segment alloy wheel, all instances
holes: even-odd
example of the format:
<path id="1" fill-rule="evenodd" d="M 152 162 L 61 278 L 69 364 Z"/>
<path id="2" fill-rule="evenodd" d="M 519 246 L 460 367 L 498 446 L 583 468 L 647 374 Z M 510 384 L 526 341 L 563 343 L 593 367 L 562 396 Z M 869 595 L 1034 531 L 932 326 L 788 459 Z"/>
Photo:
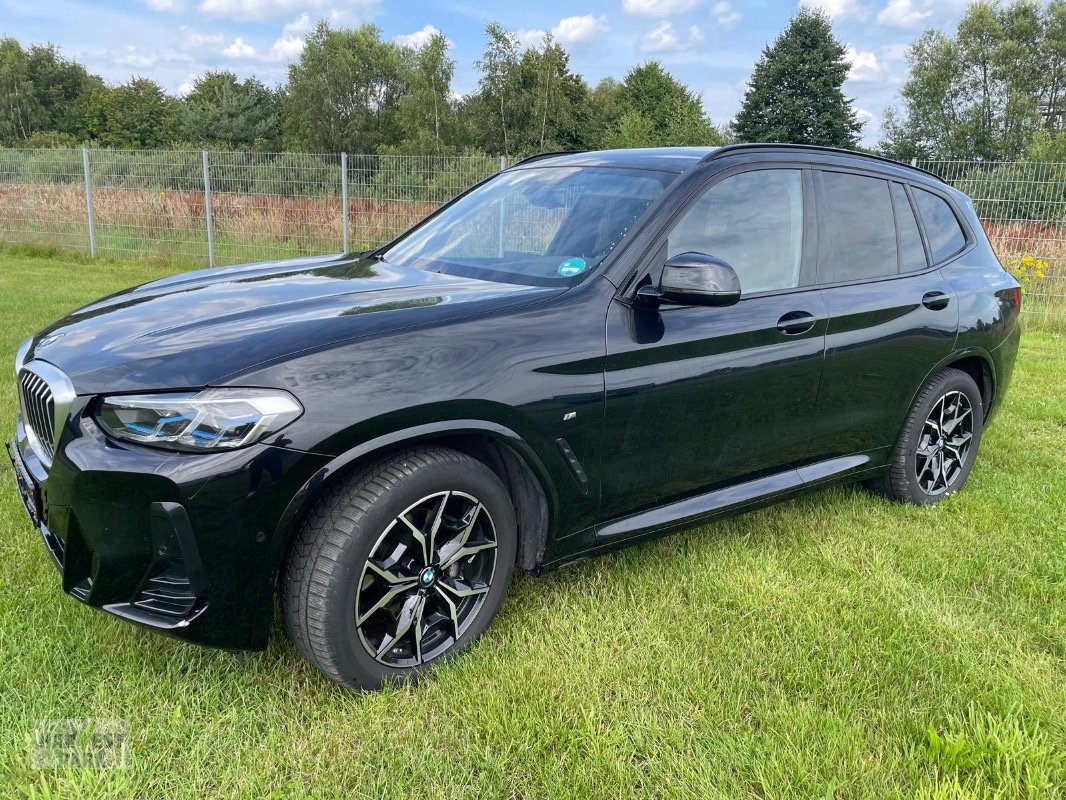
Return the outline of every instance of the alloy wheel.
<path id="1" fill-rule="evenodd" d="M 928 495 L 935 496 L 947 492 L 959 475 L 963 472 L 970 449 L 974 431 L 973 407 L 968 396 L 960 391 L 951 391 L 942 396 L 934 405 L 923 426 L 915 457 L 915 475 L 919 488 Z"/>
<path id="2" fill-rule="evenodd" d="M 469 627 L 482 608 L 496 569 L 497 534 L 488 510 L 474 495 L 456 491 L 443 491 L 423 497 L 394 518 L 379 537 L 363 569 L 358 586 L 355 613 L 359 639 L 368 653 L 380 663 L 396 668 L 409 668 L 428 662 L 450 649 Z"/>

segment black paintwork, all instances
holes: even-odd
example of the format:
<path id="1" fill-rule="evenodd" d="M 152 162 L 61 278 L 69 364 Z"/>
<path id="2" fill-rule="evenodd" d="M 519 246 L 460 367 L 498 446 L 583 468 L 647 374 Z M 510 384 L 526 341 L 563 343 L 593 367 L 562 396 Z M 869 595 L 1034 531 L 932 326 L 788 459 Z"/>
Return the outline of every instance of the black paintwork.
<path id="1" fill-rule="evenodd" d="M 443 440 L 484 456 L 493 442 L 514 458 L 489 461 L 508 476 L 525 471 L 521 565 L 534 571 L 831 481 L 868 476 L 883 468 L 916 393 L 940 367 L 966 358 L 983 378 L 994 411 L 1009 382 L 1018 340 L 1017 283 L 1000 267 L 966 198 L 926 174 L 890 162 L 814 148 L 764 146 L 565 154 L 519 164 L 515 170 L 557 164 L 627 166 L 679 175 L 596 272 L 570 286 L 542 287 L 504 284 L 412 270 L 360 255 L 310 258 L 189 273 L 142 286 L 93 303 L 36 334 L 26 358 L 47 361 L 66 372 L 77 392 L 50 471 L 29 451 L 13 453 L 39 497 L 46 533 L 61 553 L 64 589 L 95 606 L 200 643 L 235 649 L 262 648 L 266 643 L 278 570 L 296 523 L 324 488 L 354 467 L 410 443 Z M 752 295 L 724 308 L 648 304 L 636 295 L 641 286 L 656 285 L 663 266 L 663 234 L 702 187 L 736 170 L 779 164 L 809 169 L 826 166 L 864 171 L 929 189 L 949 199 L 969 228 L 969 247 L 951 262 L 917 273 L 878 280 Z M 208 386 L 281 387 L 298 397 L 306 412 L 297 422 L 262 443 L 227 453 L 180 455 L 107 438 L 89 413 L 98 395 Z M 158 561 L 162 527 L 182 528 L 184 513 L 194 544 L 183 544 L 185 564 L 198 561 L 196 613 L 178 625 L 130 605 Z M 946 307 L 927 308 L 922 299 L 934 290 L 946 296 Z M 803 255 L 815 275 L 817 254 Z"/>

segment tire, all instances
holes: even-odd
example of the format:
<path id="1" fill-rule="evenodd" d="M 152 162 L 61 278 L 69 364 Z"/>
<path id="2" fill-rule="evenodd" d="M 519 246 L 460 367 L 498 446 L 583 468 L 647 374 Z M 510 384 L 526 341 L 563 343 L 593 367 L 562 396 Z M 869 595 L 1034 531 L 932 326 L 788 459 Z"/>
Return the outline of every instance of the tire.
<path id="1" fill-rule="evenodd" d="M 980 391 L 972 378 L 960 370 L 948 368 L 936 376 L 920 393 L 904 425 L 885 476 L 870 483 L 872 488 L 890 499 L 916 505 L 933 504 L 958 491 L 967 480 L 977 454 L 983 430 L 984 410 Z M 948 435 L 936 436 L 940 427 L 941 411 L 945 412 L 944 429 Z"/>
<path id="2" fill-rule="evenodd" d="M 494 617 L 508 588 L 517 549 L 517 525 L 511 497 L 498 477 L 481 462 L 451 449 L 427 447 L 400 453 L 329 489 L 317 502 L 298 531 L 284 565 L 280 587 L 282 613 L 287 634 L 302 654 L 332 681 L 352 689 L 377 689 L 388 683 L 414 681 L 433 666 L 456 655 L 482 633 Z"/>

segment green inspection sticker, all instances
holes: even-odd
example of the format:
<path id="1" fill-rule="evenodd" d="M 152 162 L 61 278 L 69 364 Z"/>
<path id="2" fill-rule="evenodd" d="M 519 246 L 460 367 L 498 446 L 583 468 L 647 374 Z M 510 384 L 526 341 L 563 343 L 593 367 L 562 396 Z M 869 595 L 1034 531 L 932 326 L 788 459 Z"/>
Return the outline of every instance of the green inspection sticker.
<path id="1" fill-rule="evenodd" d="M 586 262 L 583 258 L 575 257 L 564 261 L 558 266 L 557 271 L 560 276 L 567 277 L 572 277 L 581 274 L 586 268 Z"/>

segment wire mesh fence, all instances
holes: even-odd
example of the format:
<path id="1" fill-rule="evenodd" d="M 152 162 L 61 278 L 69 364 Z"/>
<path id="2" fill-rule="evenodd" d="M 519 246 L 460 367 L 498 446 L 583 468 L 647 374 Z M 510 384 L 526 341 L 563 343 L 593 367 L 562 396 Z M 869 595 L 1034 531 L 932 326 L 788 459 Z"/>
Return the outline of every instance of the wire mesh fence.
<path id="1" fill-rule="evenodd" d="M 0 240 L 50 245 L 115 257 L 157 257 L 175 261 L 219 265 L 267 259 L 366 249 L 391 239 L 465 189 L 508 165 L 499 157 L 369 155 L 85 149 L 0 150 Z"/>
<path id="2" fill-rule="evenodd" d="M 915 165 L 932 172 L 971 197 L 988 236 L 1002 264 L 1018 278 L 1026 295 L 1024 309 L 1030 317 L 1040 317 L 1066 326 L 1066 163 L 1022 161 L 1010 162 L 937 161 L 916 161 Z"/>
<path id="3" fill-rule="evenodd" d="M 185 263 L 218 265 L 284 257 L 366 249 L 389 240 L 465 189 L 508 165 L 504 158 L 485 156 L 424 156 L 97 149 L 0 149 L 0 241 L 36 243 L 112 257 L 156 257 Z M 1028 296 L 1025 310 L 1066 323 L 1066 163 L 928 161 L 915 164 L 935 173 L 971 196 L 1001 261 L 1020 279 Z"/>

